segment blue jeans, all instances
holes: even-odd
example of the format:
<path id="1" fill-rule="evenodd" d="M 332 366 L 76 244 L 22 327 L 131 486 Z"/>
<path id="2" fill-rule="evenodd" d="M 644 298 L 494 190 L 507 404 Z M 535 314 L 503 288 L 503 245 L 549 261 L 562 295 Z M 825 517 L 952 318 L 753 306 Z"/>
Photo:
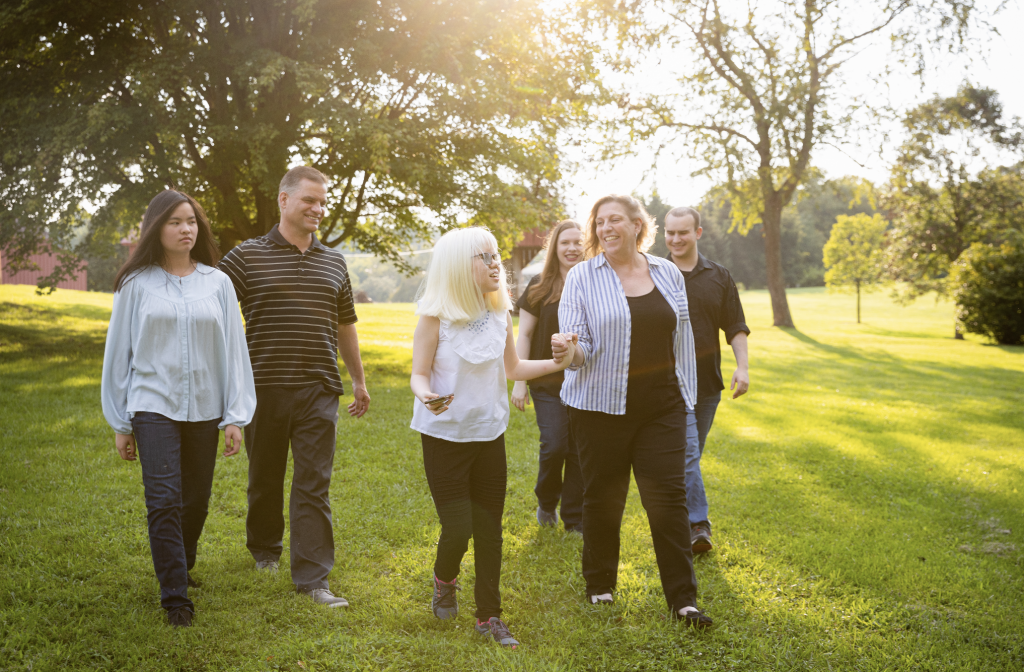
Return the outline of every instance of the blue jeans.
<path id="1" fill-rule="evenodd" d="M 155 571 L 161 588 L 161 606 L 167 610 L 184 607 L 194 611 L 194 606 L 187 594 L 187 573 L 195 564 L 198 541 L 207 516 L 218 443 L 220 419 L 197 422 L 174 421 L 160 414 L 148 412 L 137 412 L 132 421 L 143 476 L 151 552 Z"/>
<path id="2" fill-rule="evenodd" d="M 559 397 L 542 390 L 531 389 L 540 435 L 539 466 L 535 492 L 540 508 L 549 512 L 555 511 L 561 498 L 561 517 L 566 530 L 581 529 L 583 504 L 583 481 L 578 455 L 574 445 L 569 440 L 569 421 L 567 412 Z"/>
<path id="3" fill-rule="evenodd" d="M 721 391 L 714 394 L 699 397 L 695 408 L 688 412 L 694 414 L 696 418 L 698 440 L 696 445 L 692 442 L 688 442 L 686 458 L 686 480 L 687 502 L 690 524 L 708 523 L 708 504 L 701 472 L 700 463 L 707 436 L 713 423 L 716 412 L 721 399 Z"/>

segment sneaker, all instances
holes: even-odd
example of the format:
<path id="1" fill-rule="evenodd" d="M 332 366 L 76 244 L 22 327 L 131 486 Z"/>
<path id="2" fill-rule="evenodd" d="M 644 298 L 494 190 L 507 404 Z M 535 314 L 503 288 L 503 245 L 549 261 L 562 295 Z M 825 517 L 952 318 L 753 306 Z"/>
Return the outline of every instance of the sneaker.
<path id="1" fill-rule="evenodd" d="M 538 522 L 542 527 L 545 526 L 553 527 L 557 525 L 558 519 L 557 513 L 554 511 L 549 512 L 545 511 L 540 507 L 538 507 L 536 517 Z"/>
<path id="2" fill-rule="evenodd" d="M 193 614 L 192 610 L 187 607 L 178 607 L 167 611 L 167 618 L 169 625 L 176 627 L 188 627 L 192 626 Z"/>
<path id="3" fill-rule="evenodd" d="M 613 605 L 613 597 L 609 592 L 604 594 L 590 595 L 588 599 L 591 605 Z"/>
<path id="4" fill-rule="evenodd" d="M 193 577 L 190 573 L 187 573 L 187 586 L 190 588 L 198 588 L 202 585 L 195 579 Z"/>
<path id="5" fill-rule="evenodd" d="M 504 647 L 515 649 L 520 644 L 511 634 L 505 623 L 497 617 L 491 617 L 487 622 L 477 620 L 475 628 L 476 632 L 486 637 L 490 637 Z"/>
<path id="6" fill-rule="evenodd" d="M 311 598 L 314 603 L 324 605 L 330 608 L 348 607 L 349 603 L 344 597 L 336 596 L 328 589 L 324 588 L 317 588 L 308 591 L 300 589 L 297 590 L 301 594 Z"/>
<path id="7" fill-rule="evenodd" d="M 271 573 L 276 573 L 279 569 L 279 562 L 276 560 L 261 560 L 256 563 L 256 570 Z"/>
<path id="8" fill-rule="evenodd" d="M 711 539 L 711 531 L 710 526 L 706 523 L 699 523 L 691 525 L 691 547 L 694 554 L 707 552 L 713 549 L 713 545 Z"/>
<path id="9" fill-rule="evenodd" d="M 457 584 L 456 579 L 449 583 L 439 580 L 435 575 L 434 580 L 434 590 L 432 600 L 432 610 L 436 618 L 443 620 L 451 619 L 457 617 L 458 613 L 458 608 L 456 592 L 461 589 Z"/>
<path id="10" fill-rule="evenodd" d="M 713 625 L 713 620 L 698 609 L 694 607 L 684 607 L 674 613 L 675 619 L 684 621 L 685 624 L 696 629 L 701 630 L 707 629 Z"/>

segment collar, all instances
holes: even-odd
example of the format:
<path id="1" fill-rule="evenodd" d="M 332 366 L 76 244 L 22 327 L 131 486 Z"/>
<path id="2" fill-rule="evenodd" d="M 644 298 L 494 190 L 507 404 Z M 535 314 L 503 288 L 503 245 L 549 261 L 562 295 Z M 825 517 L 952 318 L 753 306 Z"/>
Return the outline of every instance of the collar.
<path id="1" fill-rule="evenodd" d="M 663 265 L 665 261 L 658 257 L 643 252 L 643 256 L 647 259 L 650 266 L 655 266 L 655 267 Z M 608 264 L 605 254 L 603 252 L 593 258 L 596 267 L 600 267 Z"/>
<path id="2" fill-rule="evenodd" d="M 694 268 L 688 272 L 693 273 L 709 268 L 709 263 L 702 253 L 698 252 L 698 260 Z M 674 265 L 676 264 L 672 259 L 671 251 L 663 258 Z"/>
<path id="3" fill-rule="evenodd" d="M 267 236 L 270 240 L 279 245 L 285 247 L 296 247 L 286 240 L 279 230 L 279 225 L 275 225 L 268 233 Z M 326 249 L 326 248 L 316 235 L 312 235 L 312 243 L 309 249 L 317 248 Z"/>

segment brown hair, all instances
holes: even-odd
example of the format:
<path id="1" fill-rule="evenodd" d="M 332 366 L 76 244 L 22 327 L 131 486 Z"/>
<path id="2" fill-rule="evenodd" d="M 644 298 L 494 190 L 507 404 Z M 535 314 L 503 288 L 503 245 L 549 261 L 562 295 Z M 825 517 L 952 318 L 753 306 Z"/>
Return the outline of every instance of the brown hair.
<path id="1" fill-rule="evenodd" d="M 680 206 L 672 209 L 666 214 L 666 218 L 669 216 L 679 218 L 691 217 L 695 220 L 694 229 L 701 228 L 701 217 L 699 212 L 695 209 L 690 207 Z"/>
<path id="2" fill-rule="evenodd" d="M 559 237 L 564 230 L 574 227 L 582 232 L 580 225 L 573 220 L 567 219 L 557 223 L 550 232 L 545 241 L 544 247 L 547 253 L 539 281 L 530 288 L 528 298 L 529 302 L 534 305 L 545 305 L 559 301 L 564 283 L 560 270 L 560 264 L 557 253 L 557 245 Z"/>
<path id="3" fill-rule="evenodd" d="M 320 183 L 327 187 L 328 183 L 327 177 L 320 171 L 310 166 L 298 166 L 289 170 L 283 177 L 279 185 L 278 196 L 282 191 L 292 196 L 302 180 L 307 180 Z"/>
<path id="4" fill-rule="evenodd" d="M 200 205 L 189 195 L 173 189 L 169 189 L 160 193 L 151 200 L 143 216 L 140 227 L 141 231 L 138 246 L 118 272 L 114 284 L 114 292 L 119 291 L 138 272 L 152 265 L 162 265 L 165 257 L 161 239 L 161 230 L 175 209 L 183 203 L 189 203 L 194 210 L 198 229 L 196 242 L 190 253 L 191 259 L 213 267 L 220 258 L 220 253 L 212 234 L 206 214 Z"/>
<path id="5" fill-rule="evenodd" d="M 654 244 L 657 230 L 652 218 L 639 200 L 631 196 L 612 194 L 597 200 L 591 210 L 588 220 L 585 236 L 585 256 L 589 259 L 603 252 L 596 231 L 596 221 L 598 210 L 607 203 L 614 202 L 624 206 L 631 221 L 641 219 L 641 227 L 637 237 L 637 250 L 643 254 Z"/>

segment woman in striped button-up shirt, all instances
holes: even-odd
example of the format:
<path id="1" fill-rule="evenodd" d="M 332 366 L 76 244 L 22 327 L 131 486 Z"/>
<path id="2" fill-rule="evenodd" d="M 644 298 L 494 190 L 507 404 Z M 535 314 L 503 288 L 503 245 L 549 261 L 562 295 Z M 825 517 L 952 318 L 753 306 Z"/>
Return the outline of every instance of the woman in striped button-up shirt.
<path id="1" fill-rule="evenodd" d="M 591 210 L 586 233 L 587 260 L 568 272 L 559 310 L 560 331 L 579 334 L 579 346 L 560 393 L 568 409 L 571 434 L 578 448 L 585 487 L 583 523 L 584 547 L 582 563 L 591 604 L 611 604 L 617 576 L 620 528 L 632 468 L 649 521 L 665 597 L 674 616 L 696 627 L 711 626 L 711 620 L 696 608 L 696 580 L 693 568 L 684 476 L 687 441 L 697 441 L 696 424 L 692 412 L 696 391 L 695 357 L 683 277 L 671 262 L 644 253 L 654 241 L 655 227 L 642 205 L 633 197 L 613 195 L 599 199 Z"/>

